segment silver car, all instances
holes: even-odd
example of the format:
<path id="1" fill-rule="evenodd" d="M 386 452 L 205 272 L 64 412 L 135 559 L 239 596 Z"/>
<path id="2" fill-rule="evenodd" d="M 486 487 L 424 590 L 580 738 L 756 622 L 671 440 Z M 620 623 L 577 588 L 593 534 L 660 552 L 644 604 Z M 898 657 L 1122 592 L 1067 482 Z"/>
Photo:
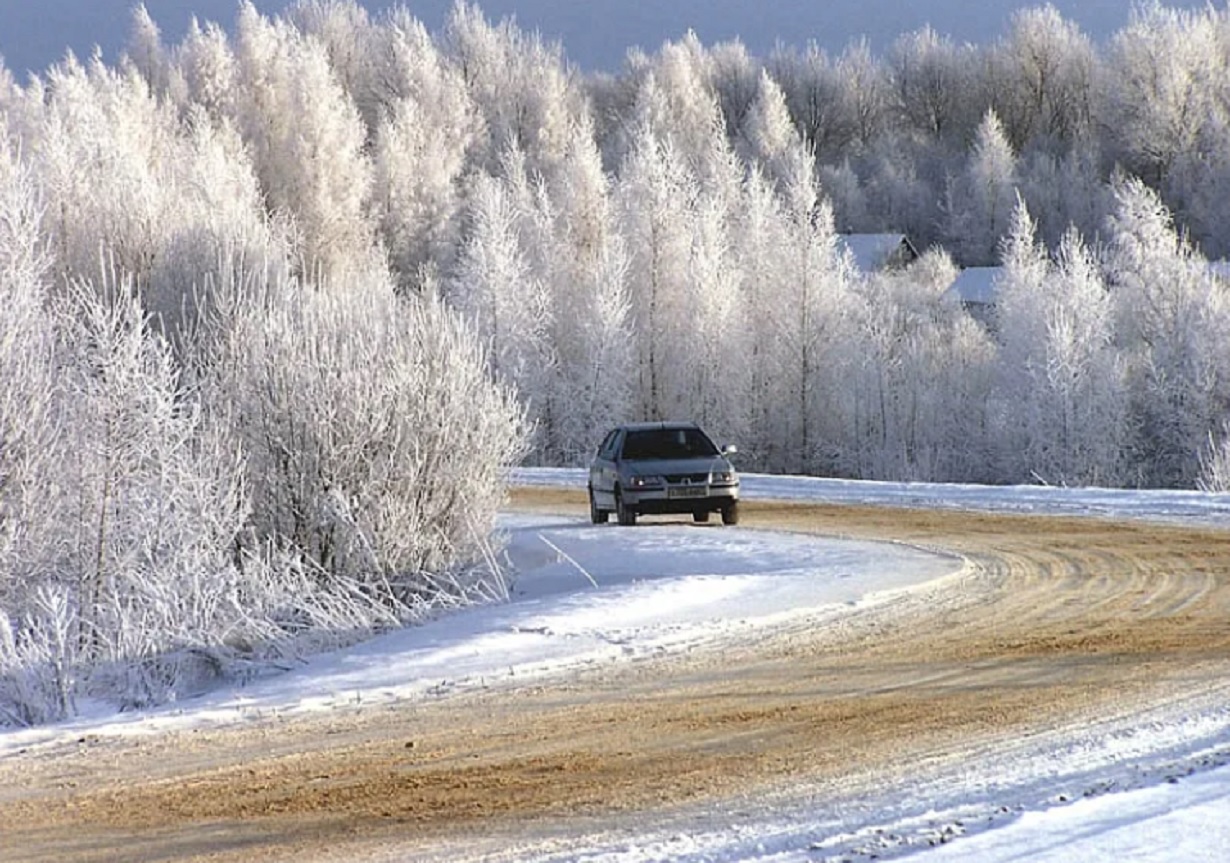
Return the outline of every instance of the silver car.
<path id="1" fill-rule="evenodd" d="M 696 522 L 707 522 L 711 513 L 720 512 L 724 524 L 738 523 L 739 478 L 728 457 L 738 451 L 732 446 L 719 449 L 694 422 L 660 422 L 621 425 L 607 434 L 590 466 L 588 485 L 591 520 L 594 524 L 606 523 L 612 511 L 621 525 L 633 525 L 641 514 L 691 513 Z"/>

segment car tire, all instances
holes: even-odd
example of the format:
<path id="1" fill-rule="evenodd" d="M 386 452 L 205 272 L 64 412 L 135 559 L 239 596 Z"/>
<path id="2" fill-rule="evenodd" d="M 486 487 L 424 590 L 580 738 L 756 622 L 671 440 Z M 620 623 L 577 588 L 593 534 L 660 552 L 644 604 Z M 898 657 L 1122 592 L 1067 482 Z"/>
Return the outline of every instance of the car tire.
<path id="1" fill-rule="evenodd" d="M 710 518 L 710 512 L 706 510 L 707 511 L 694 511 L 692 514 L 694 523 L 707 523 Z"/>
<path id="2" fill-rule="evenodd" d="M 609 511 L 599 509 L 595 500 L 592 488 L 589 491 L 589 502 L 591 523 L 596 525 L 607 524 L 609 517 Z"/>
<path id="3" fill-rule="evenodd" d="M 622 526 L 632 526 L 636 524 L 637 515 L 635 511 L 624 504 L 620 491 L 616 489 L 615 493 L 616 513 L 618 524 Z"/>
<path id="4" fill-rule="evenodd" d="M 736 501 L 731 503 L 722 509 L 722 522 L 726 525 L 737 525 L 739 521 L 739 503 Z"/>

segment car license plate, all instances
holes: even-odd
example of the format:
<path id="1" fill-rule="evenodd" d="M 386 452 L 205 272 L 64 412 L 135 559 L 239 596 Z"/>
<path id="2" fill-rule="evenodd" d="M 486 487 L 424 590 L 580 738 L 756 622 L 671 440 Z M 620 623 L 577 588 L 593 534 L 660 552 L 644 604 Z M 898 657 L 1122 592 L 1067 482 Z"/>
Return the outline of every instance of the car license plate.
<path id="1" fill-rule="evenodd" d="M 668 489 L 668 498 L 698 498 L 707 496 L 707 489 L 703 486 L 697 486 L 693 487 L 686 487 L 672 488 Z"/>

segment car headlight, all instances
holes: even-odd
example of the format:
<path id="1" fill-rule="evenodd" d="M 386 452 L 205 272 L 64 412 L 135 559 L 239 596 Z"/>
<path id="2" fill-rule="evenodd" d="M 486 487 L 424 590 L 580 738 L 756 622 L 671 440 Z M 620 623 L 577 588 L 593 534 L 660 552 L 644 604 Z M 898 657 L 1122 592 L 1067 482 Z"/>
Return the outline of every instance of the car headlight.
<path id="1" fill-rule="evenodd" d="M 734 485 L 737 481 L 735 471 L 718 471 L 712 473 L 710 479 L 711 484 L 718 485 Z"/>
<path id="2" fill-rule="evenodd" d="M 660 476 L 650 475 L 645 476 L 632 476 L 629 480 L 629 486 L 635 489 L 661 486 L 665 484 L 664 478 Z"/>

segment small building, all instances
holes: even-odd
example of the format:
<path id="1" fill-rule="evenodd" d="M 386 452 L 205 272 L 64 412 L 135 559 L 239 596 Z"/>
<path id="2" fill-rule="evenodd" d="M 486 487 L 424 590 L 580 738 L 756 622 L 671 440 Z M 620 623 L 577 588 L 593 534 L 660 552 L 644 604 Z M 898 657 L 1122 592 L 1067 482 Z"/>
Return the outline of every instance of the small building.
<path id="1" fill-rule="evenodd" d="M 990 330 L 994 331 L 994 321 L 999 279 L 1003 267 L 971 267 L 961 270 L 953 282 L 941 296 L 942 301 L 957 303 L 974 318 Z"/>
<path id="2" fill-rule="evenodd" d="M 897 269 L 905 267 L 919 257 L 918 251 L 906 235 L 898 233 L 879 233 L 875 234 L 839 234 L 838 239 L 850 253 L 857 267 L 865 274 L 885 269 Z"/>

